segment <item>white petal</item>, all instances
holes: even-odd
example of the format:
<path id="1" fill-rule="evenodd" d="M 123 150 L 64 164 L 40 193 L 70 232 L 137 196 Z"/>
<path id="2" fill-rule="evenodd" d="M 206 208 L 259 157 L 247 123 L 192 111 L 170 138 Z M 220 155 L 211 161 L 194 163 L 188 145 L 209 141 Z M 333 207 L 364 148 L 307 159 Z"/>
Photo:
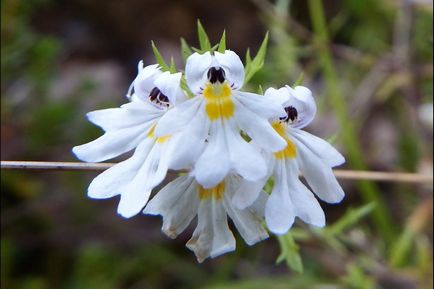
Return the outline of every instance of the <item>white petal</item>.
<path id="1" fill-rule="evenodd" d="M 177 147 L 172 156 L 170 165 L 168 166 L 172 169 L 177 170 L 182 169 L 193 166 L 193 165 L 202 153 L 205 146 L 205 140 L 208 134 L 209 120 L 205 116 L 205 112 L 203 108 L 203 102 L 201 107 L 199 108 L 194 118 L 184 127 L 186 128 L 173 137 L 177 139 Z"/>
<path id="2" fill-rule="evenodd" d="M 326 141 L 307 132 L 297 129 L 293 129 L 295 130 L 290 130 L 290 134 L 314 153 L 329 166 L 332 167 L 339 166 L 345 162 L 345 158 L 330 144 Z"/>
<path id="3" fill-rule="evenodd" d="M 167 161 L 164 163 L 160 161 L 162 152 L 162 146 L 156 142 L 151 149 L 145 161 L 133 179 L 128 185 L 124 187 L 121 195 L 121 199 L 118 208 L 118 213 L 127 218 L 134 216 L 141 211 L 148 201 L 152 189 L 160 183 L 164 178 L 167 172 Z"/>
<path id="4" fill-rule="evenodd" d="M 291 227 L 293 225 L 296 214 L 296 210 L 293 205 L 290 196 L 287 180 L 287 176 L 286 167 L 282 161 L 276 162 L 275 173 L 275 181 L 273 190 L 267 202 L 265 209 L 265 218 L 267 226 L 272 233 L 279 234 L 285 234 Z"/>
<path id="5" fill-rule="evenodd" d="M 234 194 L 232 200 L 232 204 L 238 209 L 242 210 L 253 204 L 260 194 L 269 176 L 267 176 L 259 180 L 254 182 L 248 181 L 243 180 L 241 184 Z"/>
<path id="6" fill-rule="evenodd" d="M 256 181 L 266 176 L 267 172 L 267 165 L 265 162 L 258 149 L 253 146 L 245 141 L 238 132 L 235 127 L 229 125 L 229 121 L 223 125 L 225 132 L 226 141 L 229 152 L 230 160 L 230 166 L 241 176 L 248 181 Z"/>
<path id="7" fill-rule="evenodd" d="M 180 86 L 180 82 L 182 74 L 181 72 L 173 74 L 167 71 L 157 77 L 155 81 L 155 85 L 164 95 L 168 97 L 171 104 L 175 105 L 177 101 L 176 97 L 178 96 L 181 90 Z"/>
<path id="8" fill-rule="evenodd" d="M 184 128 L 195 116 L 197 114 L 199 109 L 203 109 L 202 100 L 198 97 L 196 97 L 179 104 L 165 113 L 163 117 L 159 120 L 155 129 L 155 135 L 158 137 L 172 134 Z"/>
<path id="9" fill-rule="evenodd" d="M 288 89 L 284 87 L 277 89 L 273 88 L 269 88 L 265 91 L 264 96 L 268 101 L 277 103 L 278 104 L 283 107 L 285 107 L 284 103 L 288 102 L 288 101 L 290 97 Z"/>
<path id="10" fill-rule="evenodd" d="M 235 92 L 234 96 L 242 105 L 256 114 L 266 119 L 270 119 L 282 117 L 286 117 L 286 113 L 283 106 L 279 103 L 268 98 L 257 94 L 245 92 Z"/>
<path id="11" fill-rule="evenodd" d="M 191 239 L 187 242 L 186 246 L 195 253 L 198 262 L 201 262 L 208 257 L 215 257 L 231 251 L 235 250 L 235 240 L 233 235 L 228 226 L 226 213 L 222 204 L 221 201 L 215 201 L 212 197 L 212 199 L 200 202 L 198 213 L 198 224 Z"/>
<path id="12" fill-rule="evenodd" d="M 143 106 L 143 102 L 135 102 L 124 105 L 119 108 L 112 108 L 94 111 L 87 113 L 87 117 L 89 121 L 100 127 L 106 131 L 125 128 L 128 127 L 143 124 L 150 121 L 153 121 L 162 114 L 161 110 L 147 110 L 147 106 Z"/>
<path id="13" fill-rule="evenodd" d="M 102 199 L 109 198 L 122 193 L 122 187 L 126 186 L 134 177 L 146 158 L 152 145 L 152 139 L 145 139 L 136 149 L 132 157 L 113 166 L 97 176 L 90 184 L 88 190 L 88 196 L 97 199 Z"/>
<path id="14" fill-rule="evenodd" d="M 163 218 L 163 224 L 162 229 L 165 234 L 171 238 L 176 238 L 180 233 L 184 231 L 196 215 L 198 210 L 199 202 L 197 195 L 196 188 L 197 184 L 192 177 L 185 176 L 181 176 L 168 184 L 155 195 L 149 202 L 143 211 L 145 214 L 156 215 L 161 215 Z"/>
<path id="15" fill-rule="evenodd" d="M 267 120 L 256 115 L 252 111 L 245 107 L 241 104 L 234 98 L 235 105 L 236 104 L 235 108 L 236 120 L 242 130 L 243 130 L 254 140 L 257 145 L 268 151 L 276 152 L 281 150 L 286 147 L 287 143 L 282 137 L 280 137 Z"/>
<path id="16" fill-rule="evenodd" d="M 156 77 L 162 73 L 159 69 L 157 64 L 147 66 L 141 69 L 142 62 L 140 62 L 138 67 L 139 71 L 138 74 L 133 82 L 134 92 L 139 98 L 146 101 L 151 91 L 155 86 L 154 82 Z"/>
<path id="17" fill-rule="evenodd" d="M 223 202 L 224 202 L 224 206 L 228 214 L 234 223 L 237 229 L 245 241 L 248 245 L 252 245 L 264 239 L 268 238 L 268 234 L 261 224 L 261 219 L 256 216 L 255 214 L 248 210 L 241 210 L 234 208 L 230 200 L 232 196 L 229 192 L 235 189 L 230 187 L 227 194 L 225 194 Z"/>
<path id="18" fill-rule="evenodd" d="M 185 71 L 186 79 L 188 85 L 191 91 L 196 94 L 200 92 L 200 88 L 203 87 L 207 80 L 207 70 L 211 67 L 212 61 L 212 57 L 209 51 L 203 54 L 202 55 L 196 52 L 187 58 Z"/>
<path id="19" fill-rule="evenodd" d="M 230 169 L 230 164 L 229 149 L 227 145 L 225 133 L 221 123 L 219 122 L 211 122 L 211 133 L 208 144 L 207 144 L 203 153 L 198 159 L 192 172 L 198 182 L 205 188 L 212 188 L 222 181 L 228 173 Z"/>
<path id="20" fill-rule="evenodd" d="M 98 162 L 113 158 L 131 150 L 135 148 L 140 142 L 146 138 L 146 133 L 149 128 L 150 124 L 145 124 L 137 126 L 130 127 L 114 131 L 109 131 L 102 136 L 95 140 L 85 144 L 73 147 L 72 151 L 80 160 L 88 162 Z"/>
<path id="21" fill-rule="evenodd" d="M 223 54 L 216 51 L 214 54 L 215 58 L 219 64 L 224 70 L 226 74 L 226 79 L 232 84 L 234 84 L 234 89 L 238 89 L 242 87 L 244 80 L 244 67 L 242 62 L 238 55 L 234 52 L 230 50 L 226 50 Z"/>
<path id="22" fill-rule="evenodd" d="M 344 196 L 344 192 L 335 177 L 331 168 L 309 149 L 296 139 L 294 141 L 298 150 L 298 158 L 300 169 L 309 185 L 317 196 L 324 201 L 330 203 L 336 203 L 341 201 Z"/>
<path id="23" fill-rule="evenodd" d="M 290 94 L 290 98 L 288 102 L 287 101 L 285 106 L 293 106 L 297 111 L 297 118 L 294 122 L 290 124 L 291 127 L 298 128 L 302 128 L 308 125 L 312 121 L 315 116 L 316 112 L 316 104 L 311 91 L 307 88 L 302 86 L 298 86 L 293 89 L 290 86 L 286 86 Z"/>
<path id="24" fill-rule="evenodd" d="M 298 169 L 295 160 L 288 160 L 287 165 L 288 171 L 287 180 L 289 187 L 290 197 L 292 202 L 296 209 L 297 216 L 301 218 L 304 222 L 319 227 L 325 227 L 325 216 L 323 211 L 317 200 L 309 189 L 299 180 L 298 175 Z"/>

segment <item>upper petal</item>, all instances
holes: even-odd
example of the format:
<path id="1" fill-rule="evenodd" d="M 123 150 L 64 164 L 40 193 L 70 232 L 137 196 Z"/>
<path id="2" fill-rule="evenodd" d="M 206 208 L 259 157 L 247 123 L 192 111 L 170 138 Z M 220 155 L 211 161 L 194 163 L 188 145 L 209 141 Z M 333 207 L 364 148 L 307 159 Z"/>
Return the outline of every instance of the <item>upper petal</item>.
<path id="1" fill-rule="evenodd" d="M 298 86 L 293 89 L 292 87 L 286 86 L 289 92 L 290 96 L 289 100 L 285 104 L 285 106 L 293 106 L 297 111 L 297 119 L 289 125 L 295 128 L 302 128 L 308 125 L 312 121 L 315 116 L 316 112 L 316 104 L 311 91 L 307 88 L 302 86 Z"/>
<path id="2" fill-rule="evenodd" d="M 223 68 L 226 74 L 226 78 L 230 83 L 234 85 L 234 89 L 238 89 L 242 87 L 244 80 L 244 67 L 242 62 L 238 55 L 234 52 L 230 50 L 226 50 L 224 53 L 216 52 L 214 54 L 215 59 L 219 66 Z"/>
<path id="3" fill-rule="evenodd" d="M 209 51 L 205 53 L 201 54 L 195 52 L 187 58 L 186 63 L 185 71 L 186 79 L 188 85 L 192 92 L 196 94 L 200 92 L 200 88 L 204 85 L 207 80 L 207 70 L 211 67 L 212 61 L 212 57 Z"/>
<path id="4" fill-rule="evenodd" d="M 180 86 L 180 82 L 182 74 L 181 72 L 173 74 L 167 71 L 158 76 L 155 81 L 154 83 L 157 88 L 166 96 L 168 97 L 171 104 L 175 105 L 178 100 L 179 102 L 179 97 L 183 94 L 181 89 Z"/>
<path id="5" fill-rule="evenodd" d="M 134 80 L 130 89 L 129 94 L 131 99 L 132 94 L 131 91 L 134 87 L 134 95 L 135 95 L 142 100 L 146 100 L 148 96 L 151 91 L 155 86 L 154 82 L 156 77 L 157 76 L 162 73 L 159 68 L 158 64 L 150 65 L 143 68 L 143 61 L 140 61 L 138 65 L 138 74 Z"/>

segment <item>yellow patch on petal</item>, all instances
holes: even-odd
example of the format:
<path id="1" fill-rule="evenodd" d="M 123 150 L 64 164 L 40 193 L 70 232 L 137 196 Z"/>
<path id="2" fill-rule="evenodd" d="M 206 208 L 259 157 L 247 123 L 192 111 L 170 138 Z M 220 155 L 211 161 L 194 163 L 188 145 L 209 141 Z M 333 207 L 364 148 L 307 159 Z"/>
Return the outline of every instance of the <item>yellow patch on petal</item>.
<path id="1" fill-rule="evenodd" d="M 214 84 L 208 83 L 203 91 L 203 95 L 206 101 L 205 109 L 209 119 L 213 121 L 223 118 L 224 119 L 228 119 L 232 117 L 234 113 L 234 104 L 231 98 L 232 90 L 226 82 L 222 84 Z"/>
<path id="2" fill-rule="evenodd" d="M 297 150 L 295 144 L 287 137 L 286 130 L 286 125 L 280 122 L 274 122 L 273 121 L 272 126 L 279 135 L 283 138 L 284 138 L 287 143 L 287 145 L 283 150 L 274 153 L 275 158 L 281 160 L 289 158 L 295 158 L 297 154 Z"/>
<path id="3" fill-rule="evenodd" d="M 147 134 L 147 137 L 150 138 L 155 138 L 155 130 L 156 124 L 154 124 L 150 129 Z M 164 136 L 156 138 L 156 142 L 159 143 L 163 143 L 167 141 L 171 136 L 169 135 L 165 136 Z"/>
<path id="4" fill-rule="evenodd" d="M 223 198 L 225 188 L 225 184 L 224 181 L 222 181 L 216 186 L 212 188 L 208 189 L 203 188 L 199 183 L 197 187 L 198 196 L 200 200 L 206 200 L 212 198 L 216 199 L 214 200 L 219 200 L 222 198 Z"/>

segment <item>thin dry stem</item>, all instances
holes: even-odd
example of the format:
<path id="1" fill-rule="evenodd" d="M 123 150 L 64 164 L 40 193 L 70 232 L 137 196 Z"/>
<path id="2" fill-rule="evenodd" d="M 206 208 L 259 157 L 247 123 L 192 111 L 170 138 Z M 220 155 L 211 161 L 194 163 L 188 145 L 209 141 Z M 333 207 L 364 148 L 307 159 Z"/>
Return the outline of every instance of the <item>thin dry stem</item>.
<path id="1" fill-rule="evenodd" d="M 33 161 L 1 161 L 1 169 L 20 170 L 43 170 L 66 171 L 99 171 L 107 169 L 116 163 L 91 163 L 69 162 L 55 162 Z M 433 176 L 415 173 L 393 172 L 365 171 L 343 170 L 334 170 L 335 176 L 340 179 L 355 180 L 367 180 L 389 182 L 423 183 L 429 184 L 433 184 Z"/>

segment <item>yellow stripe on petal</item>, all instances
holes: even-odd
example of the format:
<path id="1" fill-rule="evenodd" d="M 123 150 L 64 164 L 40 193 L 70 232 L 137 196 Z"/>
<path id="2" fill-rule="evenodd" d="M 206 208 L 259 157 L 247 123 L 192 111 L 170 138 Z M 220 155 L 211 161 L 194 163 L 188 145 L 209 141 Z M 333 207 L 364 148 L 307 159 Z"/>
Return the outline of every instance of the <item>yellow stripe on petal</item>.
<path id="1" fill-rule="evenodd" d="M 156 124 L 154 124 L 150 129 L 147 134 L 147 137 L 150 138 L 155 138 L 155 130 Z M 156 142 L 159 143 L 163 143 L 167 141 L 172 136 L 168 135 L 166 136 L 164 136 L 156 138 Z"/>
<path id="2" fill-rule="evenodd" d="M 297 149 L 294 143 L 287 137 L 286 130 L 286 125 L 280 122 L 274 122 L 273 121 L 272 126 L 279 135 L 283 138 L 284 138 L 287 143 L 287 146 L 282 150 L 278 152 L 274 153 L 275 158 L 281 160 L 291 158 L 295 158 L 297 155 Z"/>
<path id="3" fill-rule="evenodd" d="M 197 189 L 198 196 L 200 200 L 206 200 L 212 198 L 216 199 L 214 200 L 219 200 L 223 198 L 225 188 L 225 184 L 223 180 L 221 183 L 220 183 L 216 186 L 212 188 L 208 189 L 203 188 L 200 184 L 198 184 Z"/>
<path id="4" fill-rule="evenodd" d="M 226 82 L 222 84 L 214 84 L 208 83 L 205 87 L 203 93 L 206 103 L 205 109 L 209 119 L 213 121 L 220 119 L 227 119 L 231 118 L 234 114 L 234 104 L 231 98 L 232 91 L 229 85 Z"/>

